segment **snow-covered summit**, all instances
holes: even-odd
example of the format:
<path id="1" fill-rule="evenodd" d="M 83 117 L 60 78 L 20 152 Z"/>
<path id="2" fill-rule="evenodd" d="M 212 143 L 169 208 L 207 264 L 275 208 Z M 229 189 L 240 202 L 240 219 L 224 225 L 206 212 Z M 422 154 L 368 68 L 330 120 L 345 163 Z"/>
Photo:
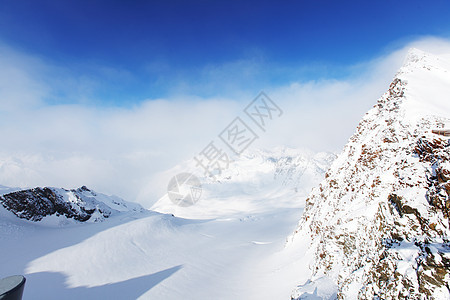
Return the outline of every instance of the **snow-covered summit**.
<path id="1" fill-rule="evenodd" d="M 310 241 L 309 248 L 313 253 L 310 265 L 310 283 L 299 282 L 300 286 L 292 293 L 295 300 L 309 296 L 308 287 L 327 278 L 335 284 L 337 297 L 352 299 L 395 299 L 399 298 L 418 299 L 450 299 L 449 286 L 450 245 L 449 245 L 450 146 L 448 138 L 431 133 L 433 129 L 448 128 L 450 113 L 450 64 L 447 56 L 437 56 L 412 48 L 388 90 L 362 119 L 356 131 L 327 173 L 324 180 L 309 196 L 304 214 L 295 233 L 289 240 L 290 247 L 294 247 L 306 240 Z"/>
<path id="2" fill-rule="evenodd" d="M 437 56 L 414 48 L 409 51 L 402 67 L 395 77 L 408 85 L 404 96 L 406 100 L 403 103 L 405 114 L 405 119 L 414 122 L 423 117 L 432 116 L 438 116 L 450 118 L 450 96 L 448 92 L 450 85 L 450 55 Z"/>

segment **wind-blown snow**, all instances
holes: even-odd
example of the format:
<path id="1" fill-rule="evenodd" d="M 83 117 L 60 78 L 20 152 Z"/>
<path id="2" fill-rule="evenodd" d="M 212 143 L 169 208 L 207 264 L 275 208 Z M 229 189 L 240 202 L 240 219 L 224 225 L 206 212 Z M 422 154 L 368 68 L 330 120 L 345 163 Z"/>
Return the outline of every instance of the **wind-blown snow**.
<path id="1" fill-rule="evenodd" d="M 404 103 L 405 119 L 409 120 L 413 122 L 421 118 L 429 116 L 438 116 L 450 118 L 450 101 L 449 97 L 450 77 L 450 55 L 444 55 L 436 56 L 417 49 L 411 49 L 406 57 L 404 65 L 400 70 L 396 77 L 404 81 L 408 86 L 405 97 L 407 99 Z"/>

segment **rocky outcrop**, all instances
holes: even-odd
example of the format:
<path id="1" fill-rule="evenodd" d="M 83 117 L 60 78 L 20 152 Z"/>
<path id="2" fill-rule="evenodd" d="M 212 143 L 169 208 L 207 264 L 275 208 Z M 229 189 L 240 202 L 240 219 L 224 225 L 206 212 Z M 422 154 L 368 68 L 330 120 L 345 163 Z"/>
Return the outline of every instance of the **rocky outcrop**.
<path id="1" fill-rule="evenodd" d="M 98 194 L 84 186 L 82 188 L 69 190 L 45 187 L 22 190 L 6 194 L 0 196 L 0 204 L 18 217 L 24 219 L 32 221 L 40 221 L 44 218 L 50 216 L 63 217 L 81 222 L 92 221 L 101 221 L 120 211 L 129 210 L 137 210 L 141 209 L 140 205 L 128 203 L 117 197 L 109 196 Z"/>

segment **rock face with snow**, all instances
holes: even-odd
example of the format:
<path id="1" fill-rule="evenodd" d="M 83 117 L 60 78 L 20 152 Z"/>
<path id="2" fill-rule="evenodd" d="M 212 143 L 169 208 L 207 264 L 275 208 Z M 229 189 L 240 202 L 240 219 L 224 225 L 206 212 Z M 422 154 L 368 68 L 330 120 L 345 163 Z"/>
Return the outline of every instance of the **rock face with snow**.
<path id="1" fill-rule="evenodd" d="M 354 135 L 326 174 L 326 178 L 309 196 L 304 214 L 296 231 L 289 241 L 310 238 L 314 254 L 310 266 L 313 281 L 331 280 L 336 286 L 336 294 L 339 299 L 450 299 L 449 285 L 450 279 L 450 215 L 450 146 L 448 137 L 431 133 L 433 129 L 450 128 L 450 60 L 445 56 L 435 56 L 412 48 L 404 64 L 394 79 L 388 90 L 362 119 Z M 302 284 L 292 293 L 292 299 L 303 299 L 309 294 Z"/>
<path id="2" fill-rule="evenodd" d="M 92 222 L 101 221 L 119 212 L 124 211 L 138 210 L 143 209 L 137 204 L 129 203 L 115 196 L 108 196 L 94 192 L 84 186 L 80 188 L 71 190 L 45 187 L 22 190 L 4 194 L 0 196 L 0 204 L 18 217 L 32 221 L 40 221 L 49 216 L 63 217 L 82 222 Z"/>

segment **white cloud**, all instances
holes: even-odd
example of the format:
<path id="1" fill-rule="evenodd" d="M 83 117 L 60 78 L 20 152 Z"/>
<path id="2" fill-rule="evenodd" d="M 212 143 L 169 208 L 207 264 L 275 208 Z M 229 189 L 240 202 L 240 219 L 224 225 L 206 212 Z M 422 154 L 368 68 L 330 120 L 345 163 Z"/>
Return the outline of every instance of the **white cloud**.
<path id="1" fill-rule="evenodd" d="M 75 79 L 62 80 L 58 82 L 70 82 L 64 94 L 74 91 L 70 105 L 50 105 L 45 101 L 55 94 L 52 77 L 65 71 L 60 68 L 49 65 L 38 59 L 3 46 L 0 50 L 0 168 L 0 185 L 27 187 L 42 185 L 73 187 L 87 185 L 102 192 L 116 194 L 130 200 L 138 200 L 147 207 L 157 200 L 162 183 L 155 179 L 156 174 L 198 154 L 236 115 L 242 115 L 242 110 L 255 96 L 244 90 L 235 92 L 238 98 L 230 99 L 210 98 L 206 99 L 189 96 L 182 96 L 165 99 L 148 100 L 131 107 L 87 106 L 85 88 L 92 85 Z M 252 146 L 270 148 L 279 145 L 311 148 L 317 151 L 339 151 L 353 132 L 362 115 L 371 107 L 387 88 L 396 71 L 401 65 L 408 48 L 413 47 L 436 53 L 450 53 L 450 42 L 434 38 L 424 38 L 395 49 L 371 61 L 353 67 L 355 76 L 344 80 L 325 80 L 305 82 L 292 82 L 285 86 L 270 86 L 264 90 L 284 111 L 284 115 L 270 124 L 269 130 Z M 219 67 L 209 66 L 204 72 L 216 80 L 224 80 L 220 85 L 235 88 L 236 78 L 227 79 L 227 70 L 247 66 L 243 76 L 249 76 L 259 69 L 256 62 L 249 64 L 239 62 Z M 130 76 L 118 72 L 118 76 Z M 61 84 L 56 88 L 64 89 Z"/>
<path id="2" fill-rule="evenodd" d="M 40 82 L 36 73 L 35 70 L 43 68 L 39 60 L 29 56 L 19 54 L 8 47 L 0 44 L 0 111 L 9 111 L 18 109 L 24 106 L 35 106 L 42 103 L 42 99 L 49 91 L 48 87 Z"/>

